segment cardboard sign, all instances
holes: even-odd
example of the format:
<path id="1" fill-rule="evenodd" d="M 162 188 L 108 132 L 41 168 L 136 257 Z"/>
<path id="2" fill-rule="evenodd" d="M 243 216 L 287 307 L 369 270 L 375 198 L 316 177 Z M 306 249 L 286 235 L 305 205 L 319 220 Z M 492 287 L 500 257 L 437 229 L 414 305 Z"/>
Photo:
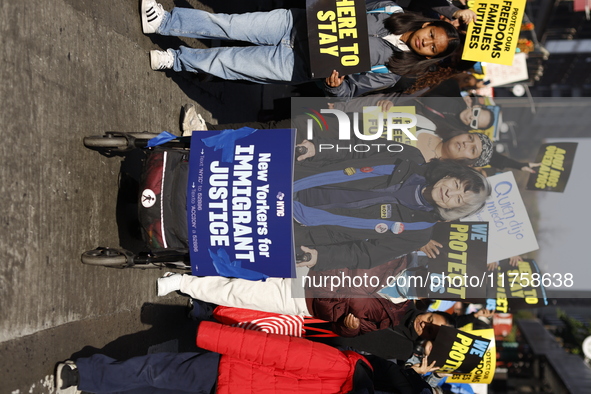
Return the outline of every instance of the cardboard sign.
<path id="1" fill-rule="evenodd" d="M 494 262 L 533 251 L 539 248 L 530 220 L 512 172 L 506 172 L 487 178 L 492 188 L 491 196 L 487 199 L 484 208 L 480 211 L 461 220 L 466 222 L 481 221 L 489 222 L 489 234 L 487 263 Z"/>
<path id="2" fill-rule="evenodd" d="M 189 176 L 187 195 L 187 217 L 189 229 L 189 249 L 193 275 L 201 276 L 216 275 L 260 279 L 261 275 L 276 277 L 292 277 L 295 268 L 293 242 L 292 215 L 292 180 L 295 131 L 290 129 L 276 130 L 255 130 L 248 127 L 237 130 L 209 131 L 192 134 Z"/>
<path id="3" fill-rule="evenodd" d="M 365 2 L 358 0 L 306 0 L 306 12 L 308 28 L 308 37 L 311 65 L 311 78 L 325 78 L 331 75 L 333 70 L 338 71 L 340 76 L 349 74 L 369 71 L 371 67 L 369 55 L 369 48 L 367 19 Z"/>
<path id="4" fill-rule="evenodd" d="M 505 313 L 526 308 L 535 308 L 547 305 L 546 293 L 544 284 L 548 285 L 554 283 L 558 283 L 558 275 L 560 275 L 560 280 L 564 281 L 562 274 L 542 274 L 534 260 L 525 259 L 521 261 L 514 267 L 509 264 L 509 260 L 504 260 L 500 262 L 495 272 L 495 280 L 487 286 L 487 298 L 485 308 L 501 313 Z"/>
<path id="5" fill-rule="evenodd" d="M 543 163 L 537 170 L 535 174 L 530 174 L 527 185 L 527 190 L 533 190 L 559 192 L 564 192 L 567 183 L 571 172 L 578 143 L 573 143 L 566 142 L 562 143 L 551 143 L 542 145 L 536 157 L 536 163 Z"/>
<path id="6" fill-rule="evenodd" d="M 475 369 L 480 363 L 488 349 L 491 340 L 483 338 L 479 336 L 447 326 L 441 326 L 433 343 L 433 348 L 427 360 L 431 363 L 434 361 L 436 366 L 440 366 L 438 372 L 445 373 L 468 373 Z"/>
<path id="7" fill-rule="evenodd" d="M 500 65 L 491 63 L 486 65 L 485 68 L 486 73 L 484 77 L 490 81 L 489 87 L 497 87 L 523 81 L 528 80 L 529 76 L 527 66 L 527 55 L 524 53 L 517 53 L 514 57 L 512 65 Z"/>
<path id="8" fill-rule="evenodd" d="M 551 285 L 560 285 L 572 283 L 572 277 L 560 274 L 541 273 L 535 261 L 526 259 L 518 263 L 515 267 L 510 265 L 508 259 L 499 262 L 498 267 L 493 271 L 483 271 L 481 275 L 483 279 L 480 292 L 472 288 L 466 289 L 466 299 L 461 301 L 476 304 L 482 304 L 484 309 L 493 310 L 498 313 L 506 313 L 522 309 L 542 307 L 548 304 L 545 287 Z M 431 305 L 429 309 L 444 311 L 454 306 L 446 300 L 460 300 L 446 292 L 440 296 L 441 300 Z M 482 294 L 482 290 L 487 298 L 473 296 Z"/>
<path id="9" fill-rule="evenodd" d="M 477 21 L 469 24 L 462 59 L 475 61 L 486 62 L 508 65 L 512 65 L 518 42 L 522 20 L 527 0 L 476 0 L 469 3 L 470 9 L 477 14 Z"/>

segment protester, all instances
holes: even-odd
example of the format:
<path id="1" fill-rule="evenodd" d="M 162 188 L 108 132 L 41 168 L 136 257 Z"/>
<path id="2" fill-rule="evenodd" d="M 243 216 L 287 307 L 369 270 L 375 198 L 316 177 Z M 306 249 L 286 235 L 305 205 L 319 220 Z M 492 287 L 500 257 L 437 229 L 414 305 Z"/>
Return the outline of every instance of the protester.
<path id="1" fill-rule="evenodd" d="M 226 47 L 210 49 L 195 49 L 181 46 L 179 50 L 150 51 L 151 67 L 155 70 L 172 69 L 176 71 L 204 72 L 226 79 L 236 79 L 262 83 L 303 83 L 311 80 L 305 18 L 305 10 L 293 9 L 289 10 L 279 9 L 271 11 L 242 14 L 212 14 L 198 9 L 174 8 L 169 14 L 154 0 L 142 0 L 141 15 L 143 32 L 147 34 L 155 33 L 163 35 L 184 36 L 202 39 L 232 39 L 250 42 L 257 45 L 245 47 Z M 395 14 L 373 13 L 367 15 L 370 38 L 370 52 L 371 66 L 385 66 L 389 71 L 385 73 L 363 73 L 348 77 L 345 82 L 335 73 L 327 79 L 327 93 L 334 95 L 351 97 L 379 88 L 392 86 L 399 80 L 401 75 L 425 73 L 434 64 L 453 53 L 460 45 L 459 33 L 450 23 L 425 18 L 411 13 L 405 14 L 393 1 L 369 2 L 367 8 L 373 10 L 389 5 L 395 7 Z M 475 16 L 469 13 L 466 20 L 472 20 Z M 466 13 L 458 13 L 461 18 Z"/>
<path id="2" fill-rule="evenodd" d="M 492 126 L 495 120 L 495 116 L 491 110 L 485 106 L 474 104 L 471 97 L 448 97 L 444 98 L 440 97 L 423 96 L 414 100 L 420 113 L 436 123 L 440 134 L 446 132 L 468 131 L 477 129 L 481 130 L 485 130 Z"/>
<path id="3" fill-rule="evenodd" d="M 472 97 L 438 97 L 424 96 L 413 100 L 415 104 L 418 104 L 418 112 L 433 122 L 435 126 L 431 133 L 435 138 L 446 140 L 475 129 L 484 130 L 490 128 L 494 123 L 495 117 L 492 111 L 485 106 L 474 104 Z M 499 169 L 510 168 L 519 170 L 530 173 L 535 173 L 534 168 L 540 166 L 540 163 L 523 163 L 519 162 L 499 153 L 493 148 L 488 164 Z M 393 106 L 392 100 L 379 100 L 377 105 L 381 105 L 386 111 Z M 440 94 L 443 92 L 439 91 L 432 94 Z"/>
<path id="4" fill-rule="evenodd" d="M 401 273 L 406 266 L 406 258 L 402 257 L 369 270 L 340 270 L 343 275 L 362 277 L 364 273 L 380 279 L 379 284 L 372 286 L 352 286 L 344 282 L 338 285 L 317 286 L 315 278 L 334 275 L 334 271 L 312 271 L 298 279 L 287 279 L 269 278 L 265 282 L 219 277 L 195 277 L 190 275 L 168 274 L 158 280 L 158 295 L 163 296 L 173 291 L 179 291 L 199 300 L 229 307 L 236 307 L 274 313 L 305 316 L 311 316 L 331 323 L 332 331 L 341 336 L 355 336 L 396 325 L 401 322 L 401 318 L 412 305 L 412 301 L 401 298 L 393 299 L 379 292 L 390 284 L 391 278 Z M 305 286 L 305 299 L 297 293 L 297 286 Z"/>
<path id="5" fill-rule="evenodd" d="M 356 352 L 339 350 L 300 338 L 271 334 L 222 325 L 212 322 L 201 322 L 197 332 L 197 346 L 211 352 L 195 353 L 157 353 L 133 358 L 126 361 L 117 361 L 103 355 L 97 355 L 59 364 L 56 373 L 56 382 L 59 389 L 75 386 L 81 390 L 96 393 L 125 392 L 158 392 L 153 389 L 159 389 L 168 392 L 213 393 L 252 393 L 256 392 L 277 393 L 345 393 L 364 388 L 371 388 L 371 369 L 368 361 Z"/>
<path id="6" fill-rule="evenodd" d="M 382 264 L 393 258 L 410 252 L 424 245 L 426 236 L 430 236 L 432 224 L 438 221 L 459 219 L 480 209 L 490 192 L 490 187 L 485 178 L 473 170 L 452 161 L 432 161 L 424 165 L 422 157 L 416 149 L 405 149 L 401 152 L 392 153 L 387 151 L 361 153 L 342 151 L 321 151 L 315 147 L 328 140 L 319 138 L 312 142 L 304 141 L 302 145 L 307 147 L 307 160 L 300 162 L 296 169 L 294 219 L 301 225 L 294 228 L 296 244 L 315 248 L 311 251 L 312 259 L 306 264 L 321 270 L 346 267 L 353 268 L 368 268 Z M 382 204 L 387 204 L 391 210 L 385 218 L 381 213 Z M 398 162 L 395 169 L 391 167 L 392 162 Z"/>
<path id="7" fill-rule="evenodd" d="M 486 135 L 481 133 L 463 133 L 444 140 L 435 133 L 436 125 L 421 115 L 417 115 L 417 130 L 416 134 L 418 138 L 417 146 L 427 163 L 430 159 L 454 160 L 469 166 L 484 166 L 488 164 L 493 153 L 492 143 Z M 191 135 L 193 131 L 238 129 L 244 127 L 249 127 L 257 129 L 281 129 L 295 127 L 298 132 L 298 140 L 301 142 L 308 116 L 299 116 L 293 119 L 287 119 L 279 121 L 238 123 L 215 125 L 205 122 L 193 105 L 184 105 L 181 120 L 183 127 L 183 136 Z M 333 130 L 339 129 L 334 119 L 327 119 L 328 129 Z M 315 135 L 338 137 L 335 133 L 325 130 Z M 371 143 L 385 145 L 391 142 L 381 138 Z M 377 105 L 392 102 L 385 100 L 377 101 Z M 363 142 L 354 138 L 352 142 Z M 300 156 L 303 161 L 307 156 Z"/>
<path id="8" fill-rule="evenodd" d="M 421 152 L 427 161 L 434 159 L 452 159 L 469 166 L 480 167 L 484 166 L 488 164 L 493 154 L 493 150 L 492 143 L 486 135 L 481 133 L 470 133 L 466 132 L 456 135 L 445 140 L 438 136 L 433 129 L 426 128 L 422 128 L 417 130 L 416 134 L 417 138 L 417 147 Z"/>
<path id="9" fill-rule="evenodd" d="M 319 338 L 317 340 L 332 346 L 353 348 L 357 350 L 369 353 L 380 358 L 401 360 L 405 361 L 411 358 L 416 344 L 422 340 L 435 340 L 437 335 L 439 326 L 455 326 L 455 321 L 452 316 L 444 312 L 423 312 L 411 306 L 400 319 L 400 323 L 385 329 L 378 330 L 353 337 L 341 337 Z"/>
<path id="10" fill-rule="evenodd" d="M 410 368 L 405 368 L 391 362 L 374 357 L 370 361 L 359 353 L 349 350 L 341 351 L 331 347 L 300 338 L 247 330 L 211 322 L 201 322 L 197 334 L 197 346 L 210 352 L 196 353 L 156 353 L 120 361 L 98 354 L 88 357 L 58 363 L 55 379 L 58 393 L 71 387 L 91 393 L 112 393 L 116 392 L 137 393 L 195 393 L 208 394 L 215 392 L 219 394 L 252 393 L 346 393 L 355 394 L 379 392 L 421 394 L 441 392 L 421 379 L 419 373 L 432 369 L 425 361 Z"/>
<path id="11" fill-rule="evenodd" d="M 371 14 L 368 19 L 370 38 L 370 49 L 372 43 L 377 42 L 383 45 L 384 40 L 389 43 L 391 50 L 390 60 L 386 63 L 389 73 L 370 72 L 341 76 L 335 71 L 326 80 L 325 92 L 330 96 L 347 97 L 356 97 L 380 89 L 388 88 L 394 86 L 401 76 L 418 76 L 428 72 L 443 59 L 449 56 L 460 47 L 459 32 L 450 24 L 443 21 L 428 19 L 413 13 L 400 13 L 389 16 L 382 14 Z M 377 61 L 372 61 L 372 67 L 384 64 L 384 58 Z"/>

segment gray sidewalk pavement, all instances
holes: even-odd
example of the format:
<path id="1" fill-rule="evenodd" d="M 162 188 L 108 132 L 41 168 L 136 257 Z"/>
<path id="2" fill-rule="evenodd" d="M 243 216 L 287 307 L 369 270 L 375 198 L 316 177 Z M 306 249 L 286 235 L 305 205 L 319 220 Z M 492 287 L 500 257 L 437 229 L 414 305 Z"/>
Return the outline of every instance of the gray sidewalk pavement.
<path id="1" fill-rule="evenodd" d="M 1 98 L 0 192 L 2 196 L 0 251 L 0 341 L 0 393 L 36 393 L 53 392 L 47 384 L 56 363 L 87 345 L 101 348 L 123 336 L 149 329 L 152 325 L 140 321 L 140 310 L 145 303 L 160 303 L 155 293 L 155 279 L 163 273 L 159 271 L 122 270 L 85 266 L 80 263 L 81 252 L 100 246 L 118 246 L 120 241 L 115 216 L 121 158 L 107 158 L 85 148 L 82 143 L 83 136 L 101 134 L 106 130 L 124 131 L 179 132 L 179 111 L 184 103 L 194 103 L 206 119 L 215 123 L 255 121 L 260 109 L 273 109 L 273 99 L 290 96 L 292 87 L 265 86 L 236 82 L 198 82 L 196 75 L 155 72 L 149 68 L 148 50 L 183 44 L 202 47 L 208 43 L 192 40 L 142 35 L 138 0 L 57 0 L 52 2 L 29 0 L 7 0 L 0 2 Z M 180 0 L 174 3 L 179 6 L 205 8 L 200 2 Z M 168 304 L 183 304 L 185 300 L 173 295 L 166 298 Z M 174 2 L 167 0 L 162 4 L 170 10 Z"/>

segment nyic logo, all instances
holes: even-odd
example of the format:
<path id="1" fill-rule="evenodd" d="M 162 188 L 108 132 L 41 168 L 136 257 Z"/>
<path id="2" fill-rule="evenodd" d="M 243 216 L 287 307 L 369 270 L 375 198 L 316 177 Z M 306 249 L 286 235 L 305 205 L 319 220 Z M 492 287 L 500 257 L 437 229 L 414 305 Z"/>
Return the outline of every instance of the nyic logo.
<path id="1" fill-rule="evenodd" d="M 365 152 L 372 150 L 394 152 L 401 152 L 403 149 L 403 145 L 396 143 L 389 144 L 376 141 L 380 138 L 385 134 L 386 139 L 390 141 L 395 141 L 394 130 L 400 131 L 406 135 L 410 140 L 418 140 L 410 129 L 416 126 L 417 122 L 416 116 L 410 113 L 388 112 L 385 117 L 380 107 L 374 106 L 370 106 L 363 109 L 364 115 L 371 112 L 377 114 L 375 132 L 364 133 L 363 127 L 360 131 L 360 124 L 359 113 L 355 112 L 348 114 L 340 110 L 334 109 L 322 109 L 318 112 L 310 108 L 304 108 L 309 112 L 304 112 L 312 119 L 307 119 L 307 140 L 313 140 L 314 136 L 314 122 L 317 125 L 320 132 L 329 131 L 329 126 L 323 114 L 330 114 L 336 117 L 338 124 L 338 141 L 352 141 L 351 128 L 356 140 L 369 141 L 375 141 L 374 143 L 366 143 L 332 144 L 322 143 L 318 145 L 319 151 L 336 150 L 334 151 Z"/>

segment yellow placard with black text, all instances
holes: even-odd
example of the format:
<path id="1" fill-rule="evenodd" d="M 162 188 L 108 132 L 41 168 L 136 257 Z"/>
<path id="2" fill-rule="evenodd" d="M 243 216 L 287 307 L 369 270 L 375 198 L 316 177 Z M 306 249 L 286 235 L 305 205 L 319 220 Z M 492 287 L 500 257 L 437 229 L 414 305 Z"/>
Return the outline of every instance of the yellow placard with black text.
<path id="1" fill-rule="evenodd" d="M 310 57 L 310 70 L 312 78 L 322 78 L 330 76 L 334 69 L 341 75 L 370 71 L 371 67 L 369 51 L 369 43 L 365 2 L 361 0 L 306 0 L 306 21 L 308 29 L 308 42 Z"/>
<path id="2" fill-rule="evenodd" d="M 469 3 L 469 8 L 477 14 L 477 21 L 469 23 L 462 59 L 467 60 L 493 63 L 505 65 L 512 65 L 517 46 L 522 21 L 527 0 L 476 0 Z"/>
<path id="3" fill-rule="evenodd" d="M 535 174 L 531 174 L 528 180 L 527 189 L 532 190 L 558 192 L 564 192 L 571 172 L 577 147 L 577 142 L 561 142 L 559 143 L 553 143 L 543 144 L 540 149 L 536 158 L 536 162 L 540 164 Z"/>
<path id="4" fill-rule="evenodd" d="M 363 112 L 363 134 L 368 135 L 374 135 L 383 129 L 382 138 L 390 139 L 399 143 L 403 143 L 407 145 L 416 146 L 416 136 L 417 128 L 416 126 L 417 120 L 415 116 L 416 110 L 414 106 L 394 106 L 389 108 L 387 112 L 383 112 L 379 106 L 373 107 L 364 107 Z M 412 134 L 415 139 L 411 139 Z"/>
<path id="5" fill-rule="evenodd" d="M 490 347 L 491 340 L 480 335 L 446 326 L 440 326 L 438 330 L 431 352 L 428 357 L 428 362 L 434 362 L 438 368 L 437 373 L 468 374 L 478 368 Z"/>
<path id="6" fill-rule="evenodd" d="M 496 367 L 496 347 L 494 333 L 494 329 L 474 330 L 463 330 L 469 333 L 491 341 L 483 357 L 476 368 L 469 373 L 460 374 L 454 373 L 446 379 L 446 382 L 451 383 L 481 383 L 490 384 L 493 379 Z"/>

